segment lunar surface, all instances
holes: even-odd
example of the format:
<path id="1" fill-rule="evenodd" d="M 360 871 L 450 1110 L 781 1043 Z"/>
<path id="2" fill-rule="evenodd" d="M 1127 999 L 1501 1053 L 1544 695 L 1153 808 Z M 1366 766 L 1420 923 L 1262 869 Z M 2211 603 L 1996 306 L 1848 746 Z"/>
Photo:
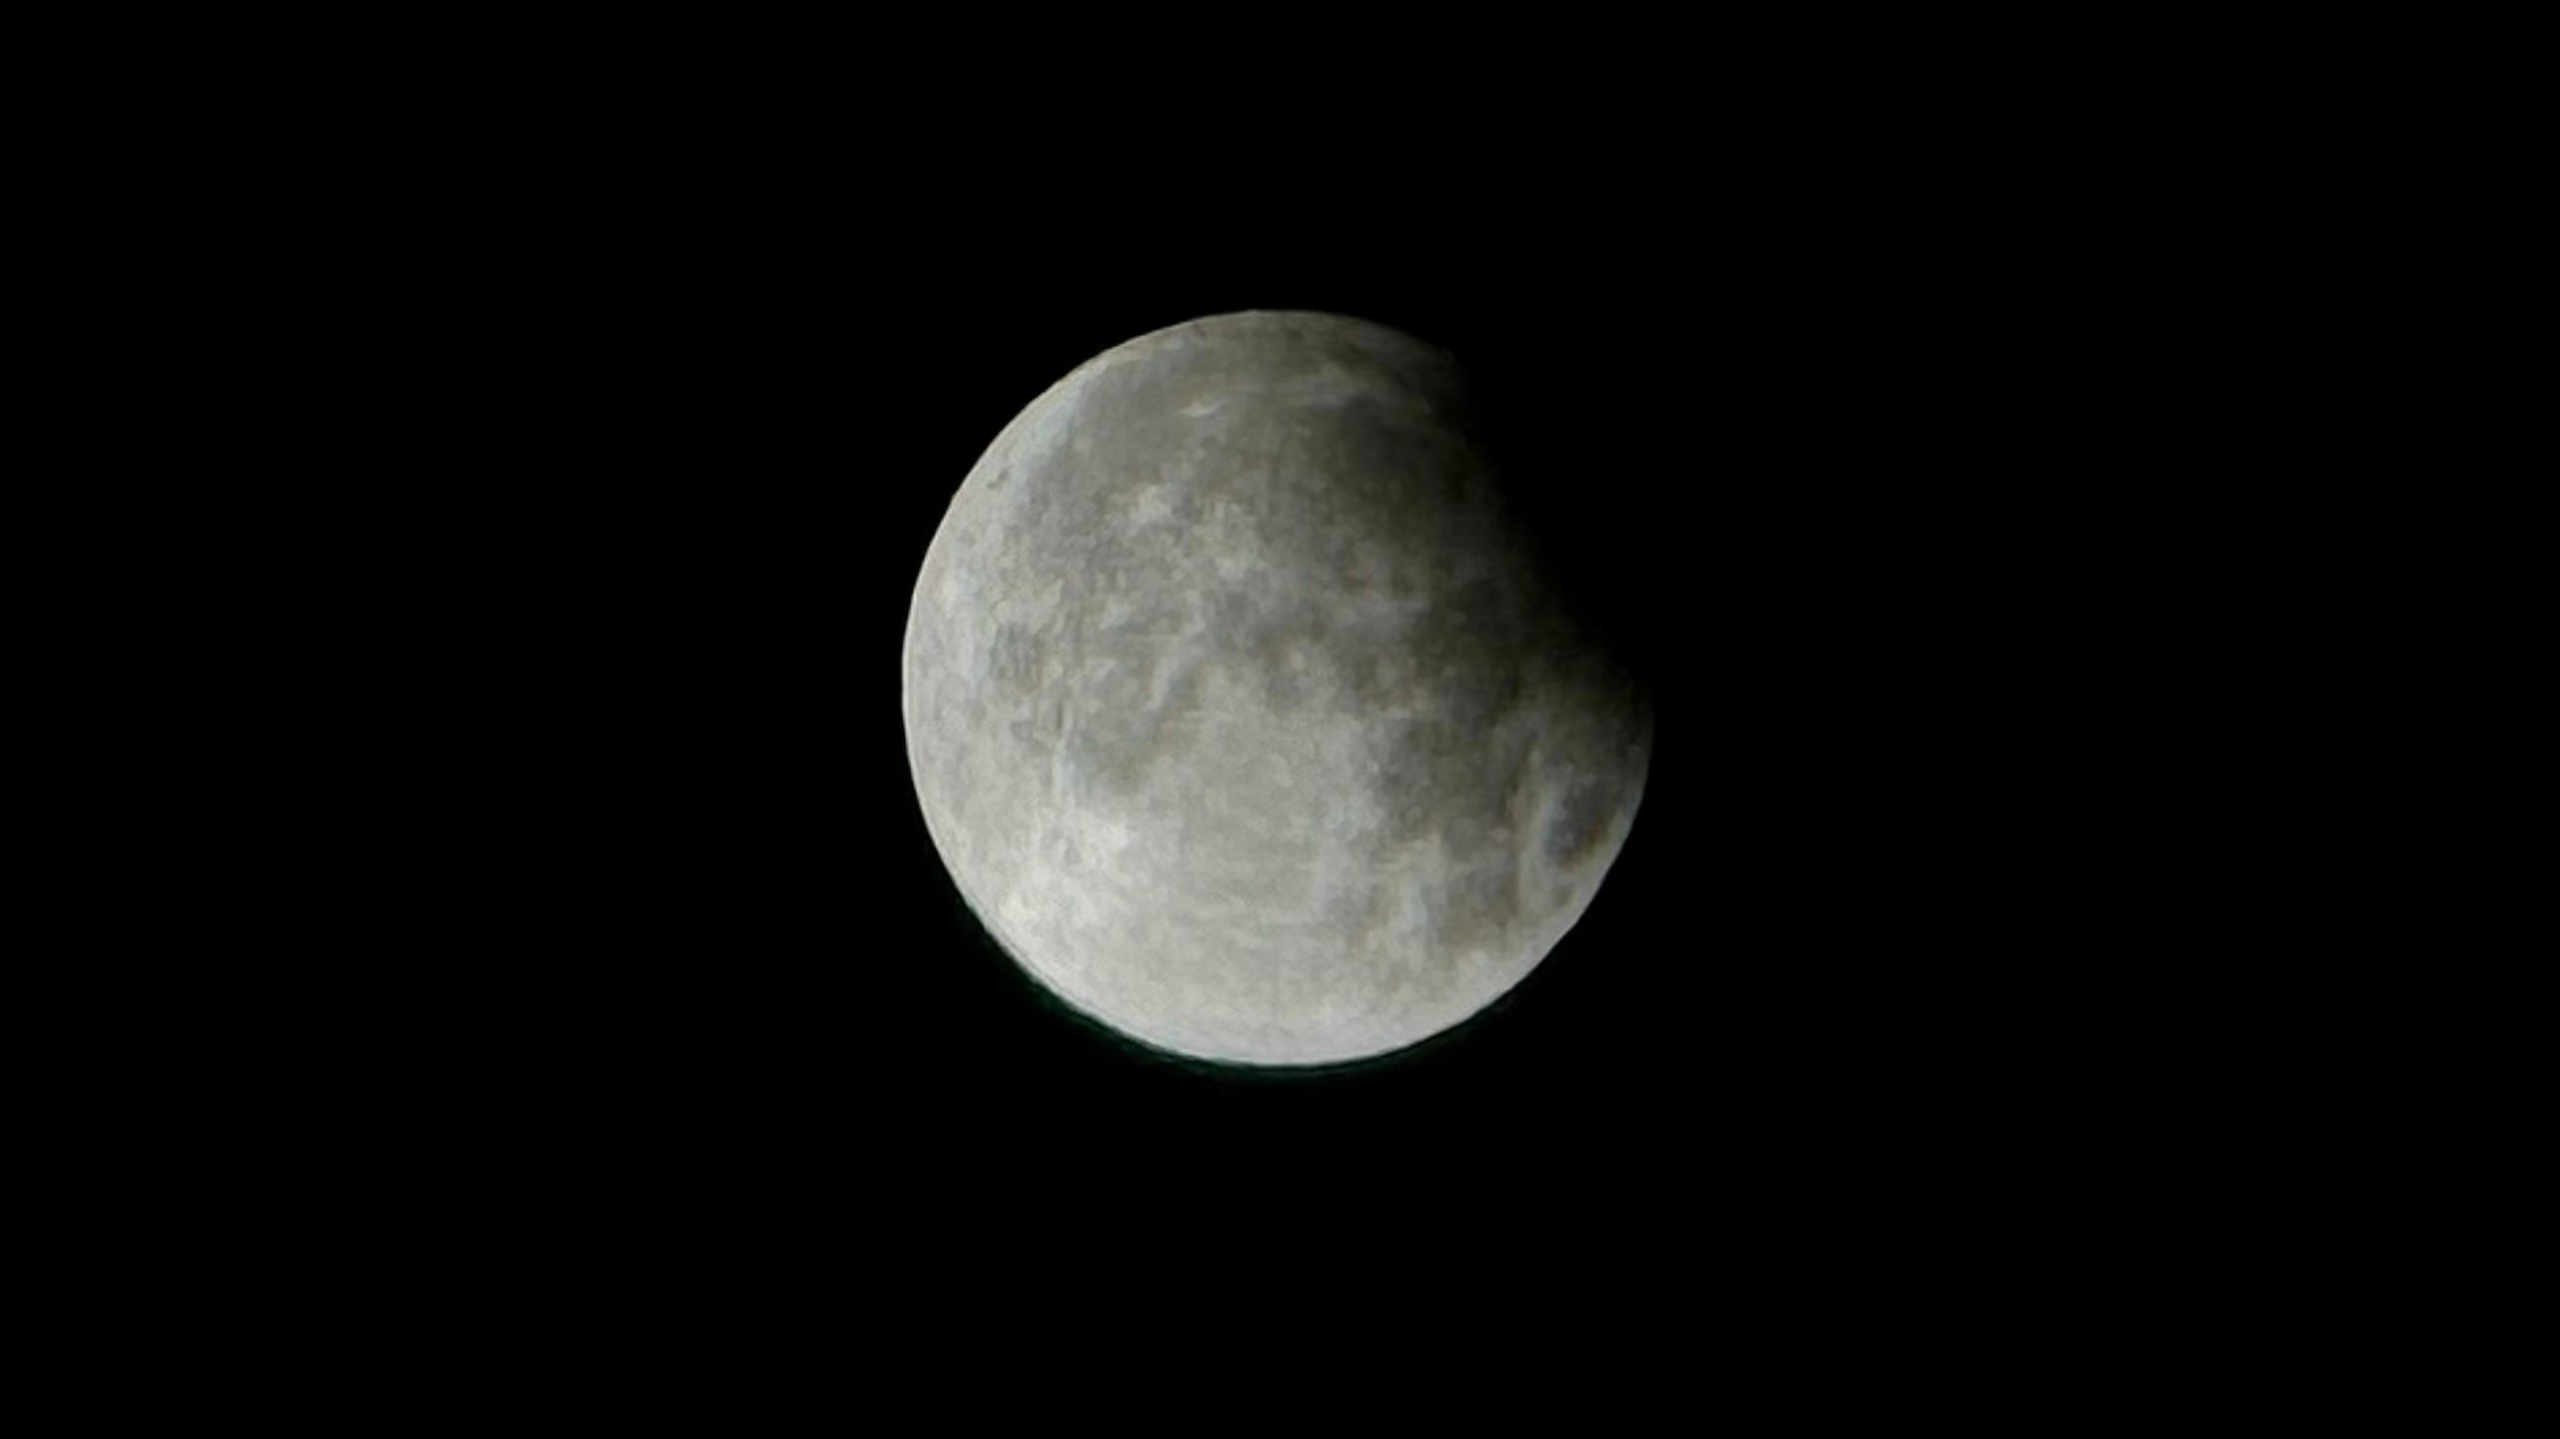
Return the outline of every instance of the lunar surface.
<path id="1" fill-rule="evenodd" d="M 912 774 L 932 838 L 965 899 L 1014 960 L 1073 1006 L 1144 1043 L 1202 1059 L 1249 1065 L 1306 1065 L 1364 1058 L 1416 1043 L 1477 1013 L 1524 978 L 1583 914 L 1630 830 L 1645 784 L 1652 720 L 1639 688 L 1578 625 L 1514 517 L 1453 357 L 1401 332 L 1328 314 L 1257 312 L 1202 319 L 1140 337 L 1094 358 L 1041 395 L 1002 431 L 963 482 L 926 555 L 905 634 L 903 703 Z"/>

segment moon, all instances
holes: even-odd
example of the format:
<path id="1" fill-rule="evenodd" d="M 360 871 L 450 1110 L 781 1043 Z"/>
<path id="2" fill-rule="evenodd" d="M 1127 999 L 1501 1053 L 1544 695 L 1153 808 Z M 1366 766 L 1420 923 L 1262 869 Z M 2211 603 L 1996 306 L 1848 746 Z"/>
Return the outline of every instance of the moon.
<path id="1" fill-rule="evenodd" d="M 963 481 L 926 553 L 905 632 L 902 697 L 910 765 L 927 829 L 963 898 L 1020 967 L 1074 1007 L 1143 1044 L 1204 1060 L 1261 1067 L 1337 1063 L 1402 1049 L 1466 1020 L 1521 982 L 1587 910 L 1630 831 L 1644 788 L 1654 728 L 1643 688 L 1585 625 L 1514 509 L 1465 372 L 1450 353 L 1380 324 L 1310 312 L 1248 312 L 1200 319 L 1129 340 L 1073 370 L 1006 425 Z"/>

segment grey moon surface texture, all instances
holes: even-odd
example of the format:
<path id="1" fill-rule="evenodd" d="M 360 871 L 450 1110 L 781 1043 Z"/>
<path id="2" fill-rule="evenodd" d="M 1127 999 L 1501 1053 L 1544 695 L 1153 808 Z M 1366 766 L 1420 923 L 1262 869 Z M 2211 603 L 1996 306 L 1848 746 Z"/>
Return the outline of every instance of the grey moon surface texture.
<path id="1" fill-rule="evenodd" d="M 1583 914 L 1628 835 L 1643 793 L 1654 731 L 1642 690 L 1577 623 L 1509 510 L 1453 356 L 1367 321 L 1307 312 L 1249 312 L 1202 319 L 1138 337 L 1085 363 L 1038 397 L 998 435 L 961 485 L 929 548 L 913 597 L 902 657 L 904 718 L 912 775 L 930 835 L 965 900 L 1014 961 L 1075 1008 L 1148 1045 L 1207 1060 L 1272 1067 L 1351 1061 L 1412 1045 L 1472 1016 L 1523 980 Z"/>

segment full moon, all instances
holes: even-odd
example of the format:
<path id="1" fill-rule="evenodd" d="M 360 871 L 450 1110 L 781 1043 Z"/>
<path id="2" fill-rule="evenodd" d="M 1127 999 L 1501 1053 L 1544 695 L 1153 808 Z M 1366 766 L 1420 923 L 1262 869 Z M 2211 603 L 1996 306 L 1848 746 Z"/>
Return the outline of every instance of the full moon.
<path id="1" fill-rule="evenodd" d="M 1374 323 L 1305 312 L 1252 312 L 1197 320 L 1127 341 L 1073 370 L 1005 426 L 962 483 L 926 554 L 904 637 L 903 706 L 910 765 L 928 831 L 964 899 L 1018 965 L 1074 1007 L 1146 1045 L 1216 1062 L 1284 1067 L 1355 1060 L 1411 1045 L 1470 1018 L 1520 982 L 1583 915 L 1627 837 L 1645 786 L 1653 723 L 1641 688 L 1583 622 L 1515 510 L 1463 370 L 1447 351 Z"/>

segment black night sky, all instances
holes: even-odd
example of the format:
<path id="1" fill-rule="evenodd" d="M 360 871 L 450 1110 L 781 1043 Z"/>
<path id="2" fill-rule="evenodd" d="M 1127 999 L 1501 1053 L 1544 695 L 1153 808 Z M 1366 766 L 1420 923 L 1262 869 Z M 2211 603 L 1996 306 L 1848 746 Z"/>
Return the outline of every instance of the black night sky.
<path id="1" fill-rule="evenodd" d="M 235 64 L 158 20 L 117 22 L 59 96 L 40 96 L 30 152 L 88 188 L 29 191 L 28 226 L 97 244 L 94 274 L 29 266 L 28 303 L 67 306 L 87 348 L 35 359 L 98 403 L 67 460 L 29 445 L 31 487 L 76 491 L 102 514 L 97 563 L 36 514 L 20 548 L 74 570 L 28 582 L 28 627 L 140 695 L 32 669 L 28 702 L 109 716 L 95 764 L 28 750 L 145 868 L 61 836 L 71 867 L 117 892 L 74 910 L 70 1059 L 26 1065 L 38 1122 L 84 1132 L 80 1152 L 30 1154 L 42 1215 L 98 1204 L 96 1236 L 38 1227 L 86 1307 L 44 1311 L 75 1355 L 203 1407 L 163 1350 L 201 1352 L 225 1382 L 286 1402 L 354 1367 L 302 1335 L 413 1365 L 364 1396 L 400 1405 L 556 1367 L 580 1413 L 605 1396 L 654 1405 L 713 1348 L 731 1422 L 784 1371 L 822 1377 L 827 1412 L 888 1415 L 879 1380 L 930 1383 L 925 1414 L 1023 1396 L 1053 1421 L 1258 1418 L 1266 1397 L 1326 1400 L 1337 1426 L 1394 1376 L 1507 1412 L 1574 1431 L 1696 1421 L 1737 1375 L 1771 1383 L 1790 1417 L 1847 1394 L 1917 1413 L 1929 1382 L 1986 1392 L 2104 1343 L 2075 1321 L 2121 1308 L 2131 1370 L 2076 1397 L 2114 1407 L 2155 1371 L 2245 1369 L 2285 1324 L 2263 1254 L 2293 1244 L 2319 1299 L 2361 1283 L 2359 1240 L 2312 1243 L 2316 1190 L 2252 1189 L 2310 1124 L 2365 1125 L 2300 1036 L 2416 1068 L 2383 1026 L 2318 1014 L 2322 945 L 2304 941 L 2284 888 L 2230 917 L 2290 850 L 2312 710 L 2247 711 L 2306 635 L 2365 643 L 2275 562 L 2333 500 L 2296 434 L 2219 435 L 2285 375 L 2288 312 L 2261 303 L 2336 237 L 2268 241 L 2251 258 L 2246 198 L 2285 184 L 2327 112 L 2271 103 L 2273 138 L 2235 150 L 2208 116 L 2189 154 L 2159 152 L 2193 102 L 2186 65 L 2141 61 L 2113 94 L 2086 72 L 2133 43 L 1999 21 L 1807 13 L 1801 42 L 1744 33 L 1763 21 L 1625 16 L 917 11 L 392 18 L 377 39 L 295 21 L 203 25 L 247 47 Z M 964 905 L 927 835 L 910 779 L 900 650 L 917 571 L 955 490 L 1003 425 L 1071 368 L 1139 334 L 1248 309 L 1339 312 L 1412 332 L 1474 372 L 1528 521 L 1653 699 L 1652 768 L 1633 830 L 1587 913 L 1542 964 L 1470 1022 L 1398 1054 L 1318 1071 L 1219 1068 L 1118 1038 L 1059 1002 L 1002 954 Z M 1184 1408 L 1157 1380 L 1190 1367 L 1124 1314 L 1189 1332 L 1237 1371 L 1218 1402 Z M 157 47 L 190 86 L 147 108 L 127 57 Z M 2247 628 L 2213 571 L 2275 577 Z M 1026 1359 L 1099 1339 L 1108 1359 L 1026 1379 Z M 149 617 L 90 646 L 81 607 L 132 605 Z M 136 1096 L 113 1123 L 77 1113 L 91 1083 Z M 1508 1412 L 1526 1382 L 1564 1390 L 1565 1413 Z M 1908 1357 L 1919 1384 L 1880 1374 L 1855 1342 Z M 2315 292 L 2351 328 L 2361 279 Z M 2327 64 L 2290 36 L 2271 77 Z M 22 1029 L 50 1038 L 57 1015 L 22 1003 Z"/>
<path id="2" fill-rule="evenodd" d="M 686 155 L 568 188 L 537 184 L 402 251 L 411 266 L 353 321 L 397 335 L 423 382 L 344 412 L 401 459 L 414 545 L 435 577 L 416 641 L 457 684 L 417 700 L 435 736 L 407 773 L 450 845 L 419 926 L 450 969 L 396 1024 L 461 1046 L 428 1109 L 563 1177 L 636 1176 L 810 1212 L 863 1194 L 918 1222 L 1013 1204 L 1156 1192 L 1182 1224 L 1332 1213 L 1347 1187 L 1382 1186 L 1474 1235 L 1565 1205 L 1596 1239 L 1626 1213 L 1669 1224 L 1744 1172 L 1759 1213 L 1813 1213 L 1956 1166 L 2006 1162 L 2082 1097 L 2026 1082 L 2094 1030 L 2085 987 L 2055 992 L 2056 1024 L 2010 1024 L 2062 929 L 2054 873 L 2021 867 L 2038 820 L 1968 789 L 1972 747 L 2033 745 L 2035 709 L 1980 698 L 2034 670 L 2042 641 L 1976 642 L 1994 601 L 1964 558 L 2033 437 L 1992 415 L 2033 353 L 1975 302 L 1964 255 L 1875 237 L 1892 214 L 1814 202 L 1763 176 L 1745 209 L 1659 154 L 1642 166 L 1349 183 L 1315 165 L 1197 194 L 1144 219 L 1076 175 L 1006 189 L 964 164 L 874 153 L 819 172 L 807 148 Z M 1587 916 L 1526 982 L 1478 1020 L 1398 1056 L 1315 1073 L 1217 1070 L 1143 1050 L 1069 1013 L 1013 967 L 967 913 L 926 836 L 908 774 L 899 703 L 900 643 L 915 573 L 951 494 L 998 429 L 1052 381 L 1108 346 L 1185 319 L 1246 308 L 1327 310 L 1388 323 L 1455 350 L 1493 395 L 1540 531 L 1654 688 L 1654 771 L 1632 836 Z"/>

